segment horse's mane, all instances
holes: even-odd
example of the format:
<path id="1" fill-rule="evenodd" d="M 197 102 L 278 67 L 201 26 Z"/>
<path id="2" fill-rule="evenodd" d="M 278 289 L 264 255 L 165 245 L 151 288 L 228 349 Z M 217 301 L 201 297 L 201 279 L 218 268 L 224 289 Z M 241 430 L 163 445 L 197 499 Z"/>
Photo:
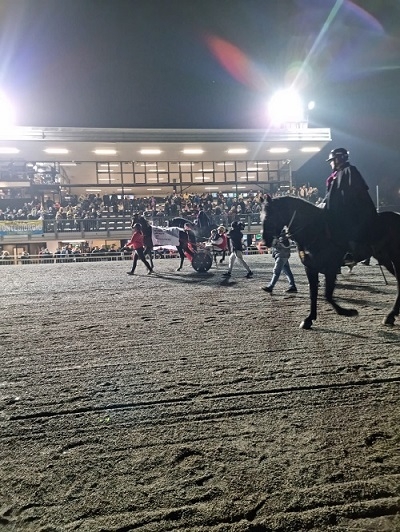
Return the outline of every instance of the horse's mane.
<path id="1" fill-rule="evenodd" d="M 287 204 L 290 205 L 298 206 L 298 208 L 307 209 L 309 209 L 310 212 L 314 211 L 319 208 L 313 203 L 312 203 L 305 199 L 293 196 L 282 196 L 278 197 L 272 199 L 274 200 L 272 201 L 281 203 L 283 205 Z"/>
<path id="2" fill-rule="evenodd" d="M 134 222 L 140 223 L 142 227 L 143 234 L 147 236 L 151 236 L 152 232 L 152 226 L 144 216 L 143 214 L 139 213 L 135 213 L 132 218 Z"/>
<path id="3" fill-rule="evenodd" d="M 280 196 L 272 199 L 272 204 L 276 209 L 279 204 L 279 208 L 301 212 L 304 216 L 323 216 L 323 209 L 308 201 L 302 198 L 291 196 Z M 264 202 L 263 205 L 262 217 L 265 217 L 266 213 L 268 212 L 269 204 L 268 202 Z"/>

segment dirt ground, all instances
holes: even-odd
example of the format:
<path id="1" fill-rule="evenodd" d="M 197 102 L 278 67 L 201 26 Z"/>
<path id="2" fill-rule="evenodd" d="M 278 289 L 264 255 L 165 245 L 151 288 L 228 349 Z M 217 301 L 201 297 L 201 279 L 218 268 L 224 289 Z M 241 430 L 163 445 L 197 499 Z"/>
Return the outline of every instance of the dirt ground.
<path id="1" fill-rule="evenodd" d="M 307 279 L 296 256 L 291 259 L 299 294 L 286 294 L 287 282 L 283 276 L 271 296 L 260 289 L 271 276 L 272 256 L 248 256 L 255 277 L 248 281 L 238 265 L 229 281 L 223 280 L 221 267 L 199 275 L 186 263 L 182 272 L 175 272 L 179 259 L 159 259 L 151 277 L 139 263 L 136 276 L 125 275 L 130 263 L 114 262 L 1 266 L 0 331 L 0 531 L 57 532 L 199 531 L 203 532 L 400 531 L 400 320 L 390 329 L 380 323 L 393 302 L 397 285 L 388 273 L 386 286 L 378 266 L 357 266 L 351 275 L 340 275 L 336 294 L 339 302 L 360 312 L 357 318 L 338 317 L 321 297 L 318 320 L 309 332 L 297 327 L 308 311 Z"/>

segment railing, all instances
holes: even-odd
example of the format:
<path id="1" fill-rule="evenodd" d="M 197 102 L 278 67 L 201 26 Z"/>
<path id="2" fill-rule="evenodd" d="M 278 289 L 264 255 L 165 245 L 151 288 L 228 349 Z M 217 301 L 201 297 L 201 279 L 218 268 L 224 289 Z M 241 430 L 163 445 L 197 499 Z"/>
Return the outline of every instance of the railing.
<path id="1" fill-rule="evenodd" d="M 132 253 L 116 252 L 97 252 L 95 253 L 63 254 L 35 255 L 30 255 L 27 257 L 15 257 L 11 256 L 7 258 L 0 259 L 0 266 L 13 265 L 49 264 L 64 263 L 89 262 L 110 261 L 132 260 Z"/>
<path id="2" fill-rule="evenodd" d="M 34 255 L 30 255 L 27 257 L 22 257 L 10 256 L 6 258 L 0 258 L 0 266 L 15 265 L 19 265 L 23 266 L 27 265 L 48 264 L 69 264 L 85 262 L 118 261 L 132 260 L 132 253 L 128 251 L 118 251 L 114 252 L 105 252 L 85 253 L 62 255 L 64 254 Z M 172 249 L 159 247 L 153 251 L 153 259 L 160 259 L 178 258 L 179 255 L 176 249 Z M 248 255 L 267 254 L 269 250 L 264 246 L 252 245 L 244 249 L 244 254 Z M 199 248 L 202 246 L 199 243 Z"/>
<path id="3" fill-rule="evenodd" d="M 53 219 L 43 221 L 43 233 L 74 232 L 105 232 L 124 231 L 130 232 L 131 228 L 131 217 L 119 217 L 105 218 L 102 217 L 94 219 L 57 220 Z M 233 220 L 241 221 L 249 231 L 252 226 L 256 226 L 260 225 L 260 213 L 254 213 L 252 214 L 240 214 L 233 216 L 229 215 L 213 215 L 209 217 L 212 224 L 229 226 Z M 163 214 L 146 218 L 152 225 L 162 227 L 173 217 L 162 215 Z M 196 218 L 193 216 L 182 214 L 183 217 L 194 223 Z"/>

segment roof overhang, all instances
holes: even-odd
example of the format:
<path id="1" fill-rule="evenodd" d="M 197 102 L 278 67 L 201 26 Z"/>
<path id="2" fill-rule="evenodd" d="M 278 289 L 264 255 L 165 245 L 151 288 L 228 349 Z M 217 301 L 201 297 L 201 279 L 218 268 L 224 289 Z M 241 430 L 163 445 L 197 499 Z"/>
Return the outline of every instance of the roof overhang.
<path id="1" fill-rule="evenodd" d="M 331 140 L 330 128 L 309 128 L 301 124 L 295 127 L 262 130 L 236 129 L 137 129 L 26 127 L 17 127 L 4 131 L 0 131 L 0 148 L 13 147 L 19 149 L 18 153 L 12 155 L 0 153 L 0 160 L 57 162 L 133 161 L 229 161 L 274 160 L 290 159 L 292 170 L 296 170 L 308 161 L 318 150 L 322 150 Z M 101 148 L 115 149 L 116 155 L 95 155 L 94 150 Z M 47 154 L 44 149 L 59 147 L 69 151 L 65 154 Z M 155 155 L 142 155 L 139 150 L 148 148 L 159 149 L 162 153 Z M 182 152 L 186 148 L 197 148 L 203 150 L 201 154 L 187 155 Z M 248 151 L 240 154 L 228 153 L 228 150 L 240 148 Z M 273 152 L 278 148 L 286 148 L 287 152 Z"/>

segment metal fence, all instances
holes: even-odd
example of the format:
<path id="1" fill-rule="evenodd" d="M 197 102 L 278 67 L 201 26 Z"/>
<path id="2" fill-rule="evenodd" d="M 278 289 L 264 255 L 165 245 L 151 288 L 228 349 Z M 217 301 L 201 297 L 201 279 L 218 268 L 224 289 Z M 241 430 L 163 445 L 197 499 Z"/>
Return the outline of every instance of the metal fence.
<path id="1" fill-rule="evenodd" d="M 27 266 L 25 265 L 56 264 L 69 264 L 85 262 L 116 261 L 128 261 L 132 260 L 132 252 L 111 252 L 103 252 L 71 254 L 65 255 L 61 254 L 37 255 L 30 255 L 26 257 L 9 256 L 8 258 L 0 258 L 0 266 L 14 265 Z M 179 255 L 176 249 L 164 248 L 160 247 L 153 251 L 153 259 L 163 259 L 178 258 Z M 245 248 L 244 255 L 268 254 L 267 248 L 253 244 Z"/>
<path id="2" fill-rule="evenodd" d="M 103 232 L 130 231 L 131 227 L 131 217 L 117 217 L 113 217 L 90 219 L 80 219 L 70 220 L 66 219 L 58 220 L 53 219 L 43 220 L 43 233 L 76 232 L 84 233 L 87 232 Z M 229 226 L 233 220 L 241 221 L 248 229 L 254 226 L 260 225 L 260 213 L 231 216 L 223 215 L 214 215 L 209 217 L 212 224 Z M 173 218 L 161 215 L 146 217 L 151 225 L 162 227 L 168 225 L 166 224 Z M 183 215 L 184 218 L 194 223 L 196 217 Z"/>

